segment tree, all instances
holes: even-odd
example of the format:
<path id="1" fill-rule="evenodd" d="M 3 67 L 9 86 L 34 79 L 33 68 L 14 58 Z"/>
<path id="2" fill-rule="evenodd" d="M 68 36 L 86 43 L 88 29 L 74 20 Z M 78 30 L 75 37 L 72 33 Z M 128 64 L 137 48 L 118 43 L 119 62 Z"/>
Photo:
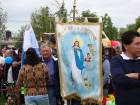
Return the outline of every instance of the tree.
<path id="1" fill-rule="evenodd" d="M 93 12 L 93 13 L 89 10 L 84 10 L 86 11 L 82 11 L 81 17 L 78 17 L 78 21 L 80 22 L 84 22 L 85 17 L 88 17 L 88 22 L 98 22 L 99 19 L 97 15 Z"/>
<path id="2" fill-rule="evenodd" d="M 21 26 L 20 30 L 18 30 L 18 34 L 16 38 L 15 38 L 17 42 L 15 43 L 15 47 L 18 48 L 22 48 L 23 36 L 23 34 L 27 26 L 28 25 L 23 25 L 25 26 Z"/>
<path id="3" fill-rule="evenodd" d="M 0 37 L 2 37 L 3 33 L 4 33 L 6 28 L 5 24 L 7 20 L 7 14 L 1 7 L 1 2 L 0 5 Z"/>
<path id="4" fill-rule="evenodd" d="M 119 29 L 119 33 L 120 35 L 124 33 L 125 31 L 126 33 L 126 28 L 123 28 L 123 27 Z"/>
<path id="5" fill-rule="evenodd" d="M 118 33 L 118 29 L 114 26 L 113 25 L 110 15 L 109 17 L 107 13 L 102 17 L 103 23 L 103 29 L 105 33 L 106 33 L 109 38 L 109 39 L 114 40 L 120 39 L 119 38 Z"/>
<path id="6" fill-rule="evenodd" d="M 126 29 L 127 31 L 130 30 L 136 31 L 136 24 L 128 24 Z"/>
<path id="7" fill-rule="evenodd" d="M 31 23 L 37 38 L 38 40 L 40 36 L 40 35 L 45 32 L 55 32 L 55 20 L 53 16 L 52 18 L 52 16 L 49 12 L 49 8 L 47 7 L 41 7 L 40 9 L 35 11 L 35 12 L 32 13 L 31 18 Z"/>
<path id="8" fill-rule="evenodd" d="M 140 28 L 140 15 L 136 20 L 136 29 Z"/>
<path id="9" fill-rule="evenodd" d="M 67 21 L 67 11 L 65 7 L 64 2 L 63 3 L 59 10 L 55 13 L 59 18 L 62 22 L 66 23 Z"/>

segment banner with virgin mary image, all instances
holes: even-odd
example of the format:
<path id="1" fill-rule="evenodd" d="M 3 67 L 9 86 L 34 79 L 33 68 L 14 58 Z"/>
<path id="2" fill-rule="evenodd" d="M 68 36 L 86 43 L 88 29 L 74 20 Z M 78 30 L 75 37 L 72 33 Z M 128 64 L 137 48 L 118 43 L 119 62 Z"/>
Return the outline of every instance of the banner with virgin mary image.
<path id="1" fill-rule="evenodd" d="M 97 102 L 100 102 L 102 97 L 102 79 L 101 74 L 102 76 L 101 67 L 101 25 L 100 23 L 94 24 L 59 24 L 59 22 L 56 26 L 56 32 L 58 48 L 59 64 L 60 69 L 59 73 L 60 73 L 61 92 L 63 97 L 66 98 L 80 98 L 81 100 L 92 99 Z"/>

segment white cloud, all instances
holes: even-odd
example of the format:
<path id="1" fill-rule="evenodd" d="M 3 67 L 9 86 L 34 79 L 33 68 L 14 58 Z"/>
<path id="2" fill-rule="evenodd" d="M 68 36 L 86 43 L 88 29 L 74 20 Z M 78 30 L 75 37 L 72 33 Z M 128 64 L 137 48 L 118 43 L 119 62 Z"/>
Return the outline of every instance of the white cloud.
<path id="1" fill-rule="evenodd" d="M 123 27 L 127 25 L 128 24 L 134 23 L 136 18 L 139 16 L 140 16 L 139 9 L 140 11 L 140 5 L 139 7 L 140 1 L 140 0 L 76 0 L 78 13 L 79 14 L 83 11 L 88 9 L 92 11 L 92 12 L 96 12 L 98 16 L 102 16 L 106 13 L 108 13 L 111 17 L 113 22 L 115 26 L 119 27 Z M 2 4 L 2 8 L 8 12 L 8 23 L 7 25 L 8 29 L 15 30 L 19 29 L 21 24 L 29 23 L 31 14 L 33 12 L 37 9 L 38 9 L 42 6 L 49 6 L 51 11 L 53 12 L 59 9 L 58 8 L 58 7 L 55 1 L 56 0 L 1 0 Z M 64 0 L 65 2 L 66 7 L 68 10 L 69 12 L 73 7 L 73 1 L 75 0 Z M 62 3 L 63 0 L 57 0 L 61 3 Z"/>

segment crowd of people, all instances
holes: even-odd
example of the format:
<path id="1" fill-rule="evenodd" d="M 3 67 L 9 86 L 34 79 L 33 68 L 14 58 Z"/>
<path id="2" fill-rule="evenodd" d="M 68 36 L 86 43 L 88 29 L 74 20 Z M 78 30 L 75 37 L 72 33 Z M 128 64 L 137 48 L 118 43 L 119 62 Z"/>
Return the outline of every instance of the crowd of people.
<path id="1" fill-rule="evenodd" d="M 0 66 L 0 87 L 1 89 L 6 88 L 7 84 L 11 84 L 15 86 L 17 90 L 19 89 L 20 90 L 23 86 L 24 88 L 24 94 L 20 95 L 20 105 L 64 105 L 64 101 L 60 93 L 60 84 L 59 71 L 56 44 L 53 38 L 53 42 L 52 42 L 48 44 L 42 44 L 40 47 L 40 52 L 42 56 L 40 58 L 37 54 L 34 48 L 28 48 L 28 49 L 25 53 L 24 62 L 21 67 L 21 56 L 22 50 L 20 49 L 17 50 L 5 47 L 1 49 Z M 102 44 L 102 64 L 103 86 L 103 95 L 106 96 L 109 94 L 114 94 L 115 98 L 115 104 L 118 105 L 140 105 L 140 99 L 139 101 L 140 91 L 140 69 L 139 71 L 140 65 L 140 34 L 136 32 L 132 31 L 128 31 L 123 34 L 121 39 L 122 43 L 122 47 L 118 46 L 114 48 L 105 48 Z M 80 101 L 78 100 L 73 99 L 71 100 L 67 100 L 67 105 L 81 105 Z M 2 96 L 2 92 L 6 97 L 7 92 L 3 91 L 5 92 L 0 91 Z M 12 75 L 12 77 L 10 77 L 10 72 Z"/>
<path id="2" fill-rule="evenodd" d="M 28 49 L 25 53 L 24 61 L 22 65 L 21 56 L 22 56 L 21 53 L 22 53 L 21 49 L 19 49 L 17 50 L 5 47 L 1 50 L 0 67 L 0 87 L 1 89 L 5 89 L 10 85 L 14 85 L 17 90 L 20 90 L 23 86 L 24 88 L 24 96 L 22 93 L 20 96 L 20 105 L 24 104 L 29 105 L 63 105 L 64 103 L 60 94 L 60 86 L 58 65 L 58 61 L 56 57 L 57 56 L 55 47 L 55 41 L 54 39 L 50 39 L 51 43 L 49 45 L 47 44 L 42 44 L 40 47 L 40 52 L 42 56 L 40 58 L 37 54 L 34 48 L 28 48 Z M 7 92 L 3 92 L 1 91 L 0 95 L 4 94 L 6 99 L 8 99 L 7 94 Z M 54 47 L 49 47 L 52 46 Z M 12 73 L 12 78 L 11 76 Z"/>

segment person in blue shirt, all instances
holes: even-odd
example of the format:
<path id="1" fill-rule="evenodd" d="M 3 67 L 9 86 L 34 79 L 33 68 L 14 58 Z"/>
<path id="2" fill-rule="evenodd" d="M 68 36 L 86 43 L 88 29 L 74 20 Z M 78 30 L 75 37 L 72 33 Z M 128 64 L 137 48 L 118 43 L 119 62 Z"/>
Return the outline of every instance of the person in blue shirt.
<path id="1" fill-rule="evenodd" d="M 139 100 L 140 94 L 140 34 L 134 31 L 128 31 L 123 34 L 121 38 L 122 44 L 122 50 L 123 50 L 122 54 L 116 56 L 112 58 L 111 63 L 111 71 L 113 83 L 113 85 L 115 93 L 115 101 L 116 105 L 140 105 L 140 98 Z"/>
<path id="2" fill-rule="evenodd" d="M 108 95 L 108 93 L 110 82 L 110 76 L 109 78 L 110 74 L 110 63 L 108 57 L 108 56 L 105 52 L 106 49 L 105 49 L 103 45 L 102 46 L 102 67 L 103 81 L 103 94 L 104 96 Z"/>

